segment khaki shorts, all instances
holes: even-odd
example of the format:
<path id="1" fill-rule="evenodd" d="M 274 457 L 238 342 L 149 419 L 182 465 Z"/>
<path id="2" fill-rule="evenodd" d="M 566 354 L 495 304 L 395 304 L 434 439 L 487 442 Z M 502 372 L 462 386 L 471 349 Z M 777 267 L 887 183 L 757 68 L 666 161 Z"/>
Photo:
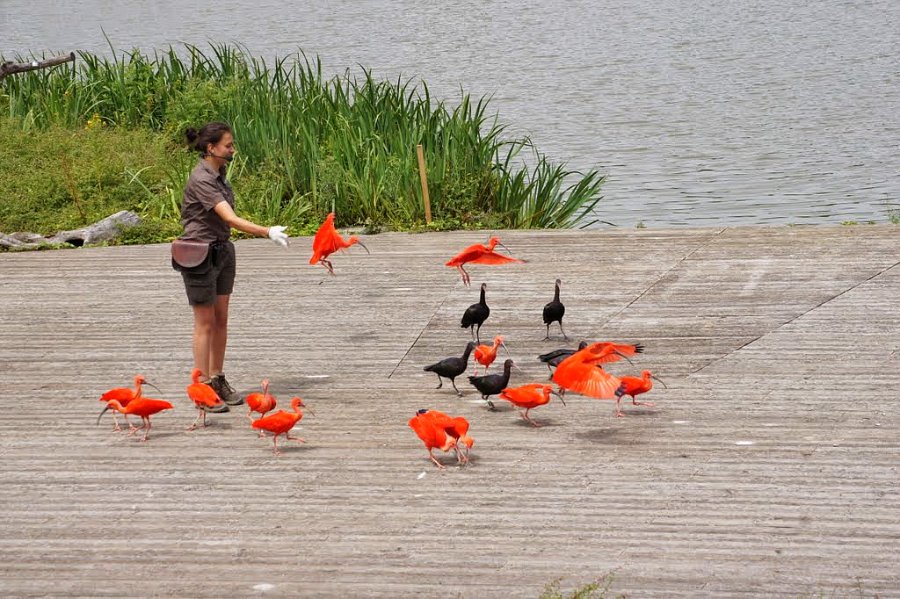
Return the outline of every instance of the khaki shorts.
<path id="1" fill-rule="evenodd" d="M 183 278 L 187 297 L 190 305 L 202 305 L 214 303 L 217 295 L 230 295 L 233 291 L 236 269 L 236 258 L 234 244 L 230 241 L 212 244 L 210 250 L 212 256 L 205 268 L 181 273 Z"/>

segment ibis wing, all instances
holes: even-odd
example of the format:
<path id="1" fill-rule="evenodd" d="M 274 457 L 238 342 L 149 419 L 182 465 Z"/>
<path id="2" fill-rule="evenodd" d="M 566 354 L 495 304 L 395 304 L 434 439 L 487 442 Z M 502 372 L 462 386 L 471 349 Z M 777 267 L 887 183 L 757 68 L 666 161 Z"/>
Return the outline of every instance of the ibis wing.
<path id="1" fill-rule="evenodd" d="M 291 429 L 296 422 L 289 413 L 284 410 L 279 410 L 277 413 L 269 415 L 253 421 L 252 426 L 254 428 L 266 430 L 275 434 L 282 434 Z"/>
<path id="2" fill-rule="evenodd" d="M 472 263 L 496 265 L 514 262 L 521 263 L 525 261 L 519 259 L 513 258 L 494 252 L 487 252 L 469 261 Z"/>
<path id="3" fill-rule="evenodd" d="M 527 393 L 520 388 L 506 388 L 499 394 L 499 398 L 508 401 L 513 404 L 518 406 L 527 401 Z"/>
<path id="4" fill-rule="evenodd" d="M 620 384 L 620 380 L 602 369 L 584 362 L 570 362 L 571 358 L 559 365 L 553 377 L 554 381 L 562 387 L 580 394 L 600 399 L 614 399 L 616 390 Z"/>
<path id="5" fill-rule="evenodd" d="M 194 383 L 185 388 L 190 399 L 197 405 L 203 405 L 211 407 L 218 404 L 222 401 L 216 392 L 208 385 L 201 383 Z"/>
<path id="6" fill-rule="evenodd" d="M 480 255 L 488 250 L 483 244 L 475 244 L 466 248 L 450 259 L 445 265 L 450 267 L 454 267 L 473 261 Z"/>
<path id="7" fill-rule="evenodd" d="M 435 410 L 428 410 L 423 416 L 431 421 L 435 427 L 441 429 L 445 434 L 457 439 L 467 433 L 469 426 L 468 421 L 462 417 L 452 417 L 445 413 Z M 443 441 L 438 438 L 439 446 L 443 447 L 446 442 L 446 435 Z"/>
<path id="8" fill-rule="evenodd" d="M 599 364 L 615 362 L 625 357 L 632 357 L 638 353 L 642 352 L 642 346 L 638 345 L 617 344 L 609 342 L 600 342 L 592 345 L 581 351 L 585 352 L 584 362 L 594 364 Z"/>
<path id="9" fill-rule="evenodd" d="M 438 427 L 432 417 L 428 417 L 427 413 L 423 415 L 418 415 L 409 420 L 408 424 L 424 444 L 428 448 L 439 448 L 445 445 L 447 440 L 447 436 L 443 428 Z"/>
<path id="10" fill-rule="evenodd" d="M 543 362 L 548 362 L 551 360 L 564 356 L 569 356 L 575 353 L 576 350 L 565 348 L 561 348 L 538 356 L 538 359 Z"/>
<path id="11" fill-rule="evenodd" d="M 468 420 L 463 417 L 459 416 L 451 419 L 453 428 L 457 436 L 465 436 L 469 429 L 469 424 Z"/>
<path id="12" fill-rule="evenodd" d="M 333 215 L 329 215 L 325 222 L 321 225 L 316 234 L 313 241 L 313 255 L 310 260 L 310 264 L 314 264 L 342 247 L 343 240 L 333 224 Z"/>
<path id="13" fill-rule="evenodd" d="M 128 388 L 115 388 L 108 391 L 101 396 L 100 401 L 104 401 L 117 400 L 123 403 L 134 399 L 134 392 Z"/>

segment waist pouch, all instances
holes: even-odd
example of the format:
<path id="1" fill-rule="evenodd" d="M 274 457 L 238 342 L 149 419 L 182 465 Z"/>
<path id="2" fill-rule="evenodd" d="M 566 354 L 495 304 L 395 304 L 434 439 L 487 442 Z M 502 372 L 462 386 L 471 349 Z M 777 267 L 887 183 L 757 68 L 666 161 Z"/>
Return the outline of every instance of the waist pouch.
<path id="1" fill-rule="evenodd" d="M 196 274 L 203 274 L 213 267 L 215 250 L 214 245 L 206 242 L 188 241 L 177 239 L 171 243 L 172 266 L 175 270 Z"/>

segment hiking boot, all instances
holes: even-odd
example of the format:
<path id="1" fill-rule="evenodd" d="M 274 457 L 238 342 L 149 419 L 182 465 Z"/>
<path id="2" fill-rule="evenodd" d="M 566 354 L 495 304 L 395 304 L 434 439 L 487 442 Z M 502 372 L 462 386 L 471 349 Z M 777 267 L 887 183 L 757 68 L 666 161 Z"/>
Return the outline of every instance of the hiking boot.
<path id="1" fill-rule="evenodd" d="M 243 398 L 230 386 L 225 378 L 224 374 L 219 374 L 212 378 L 209 383 L 223 401 L 227 404 L 232 406 L 244 404 Z"/>
<path id="2" fill-rule="evenodd" d="M 200 408 L 209 413 L 225 413 L 230 411 L 228 405 L 221 402 L 212 406 L 201 405 Z M 211 379 L 202 383 L 209 386 L 215 391 L 215 387 L 213 387 Z M 218 391 L 215 392 L 218 394 Z"/>

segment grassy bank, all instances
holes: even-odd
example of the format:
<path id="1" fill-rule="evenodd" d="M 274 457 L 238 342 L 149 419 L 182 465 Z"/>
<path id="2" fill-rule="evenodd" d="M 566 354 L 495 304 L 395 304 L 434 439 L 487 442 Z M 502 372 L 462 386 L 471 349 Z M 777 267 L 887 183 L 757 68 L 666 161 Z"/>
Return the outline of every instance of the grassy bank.
<path id="1" fill-rule="evenodd" d="M 149 222 L 129 240 L 150 241 L 167 239 L 178 233 L 177 214 L 184 182 L 197 157 L 183 149 L 183 129 L 220 119 L 233 124 L 239 154 L 229 173 L 236 191 L 239 213 L 264 223 L 288 224 L 293 235 L 309 231 L 328 211 L 336 211 L 340 225 L 364 224 L 374 228 L 416 229 L 425 226 L 415 148 L 424 145 L 435 228 L 561 228 L 589 225 L 603 179 L 598 172 L 577 173 L 550 162 L 525 139 L 510 139 L 488 110 L 488 101 L 463 94 L 455 107 L 433 100 L 425 83 L 376 80 L 369 71 L 325 78 L 320 63 L 302 55 L 268 64 L 233 47 L 218 44 L 206 52 L 190 46 L 149 56 L 138 51 L 119 53 L 112 59 L 80 52 L 75 65 L 16 75 L 0 81 L 0 164 L 12 166 L 0 171 L 0 231 L 29 230 L 44 233 L 84 225 L 121 208 L 137 210 Z"/>

